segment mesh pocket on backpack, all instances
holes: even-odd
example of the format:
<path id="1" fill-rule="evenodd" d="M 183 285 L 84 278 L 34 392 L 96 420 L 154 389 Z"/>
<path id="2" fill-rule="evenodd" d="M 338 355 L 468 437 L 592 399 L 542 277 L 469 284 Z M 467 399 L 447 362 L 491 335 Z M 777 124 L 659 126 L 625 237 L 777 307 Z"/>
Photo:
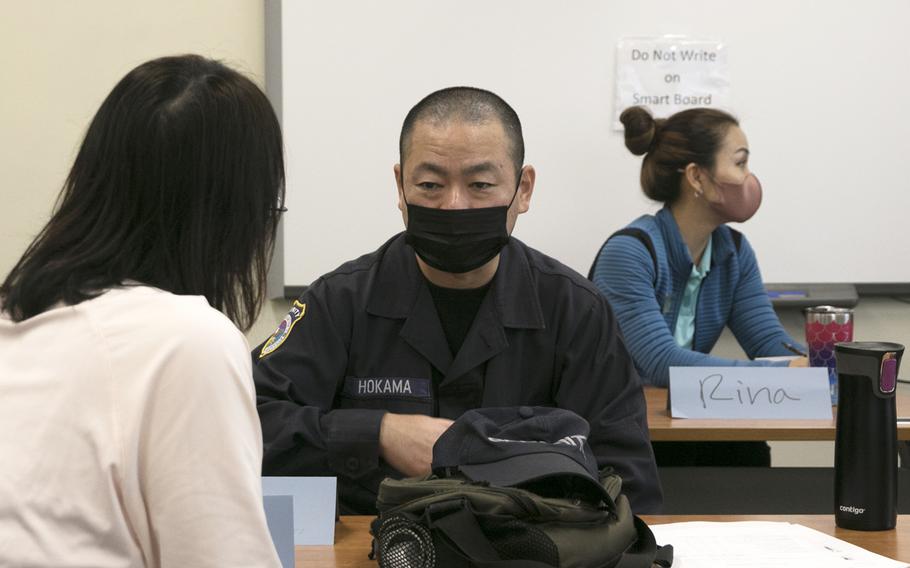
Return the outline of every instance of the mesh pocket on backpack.
<path id="1" fill-rule="evenodd" d="M 378 544 L 379 562 L 380 568 L 432 568 L 436 566 L 436 552 L 430 533 L 424 526 L 402 517 L 394 517 L 382 523 L 379 533 Z"/>
<path id="2" fill-rule="evenodd" d="M 498 554 L 505 560 L 533 560 L 545 563 L 555 567 L 559 567 L 559 554 L 557 546 L 544 532 L 527 523 L 514 519 L 505 520 L 477 518 L 483 531 Z"/>

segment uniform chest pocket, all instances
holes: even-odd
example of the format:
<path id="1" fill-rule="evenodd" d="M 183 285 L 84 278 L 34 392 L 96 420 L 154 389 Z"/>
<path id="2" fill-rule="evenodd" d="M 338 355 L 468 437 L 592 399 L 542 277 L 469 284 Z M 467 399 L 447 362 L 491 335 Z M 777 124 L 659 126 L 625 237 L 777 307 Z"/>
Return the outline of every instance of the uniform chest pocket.
<path id="1" fill-rule="evenodd" d="M 387 410 L 394 413 L 421 414 L 432 415 L 434 410 L 432 384 L 431 379 L 406 377 L 347 377 L 344 382 L 339 398 L 339 408 L 378 409 Z"/>

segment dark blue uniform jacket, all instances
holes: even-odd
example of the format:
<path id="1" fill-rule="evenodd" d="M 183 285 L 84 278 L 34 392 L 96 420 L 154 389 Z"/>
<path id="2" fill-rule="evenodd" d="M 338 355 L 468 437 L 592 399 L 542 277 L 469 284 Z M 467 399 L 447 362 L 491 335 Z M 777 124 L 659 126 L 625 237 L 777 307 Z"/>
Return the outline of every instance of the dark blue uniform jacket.
<path id="1" fill-rule="evenodd" d="M 455 419 L 470 408 L 529 405 L 561 407 L 576 412 L 591 423 L 590 444 L 601 467 L 612 466 L 624 479 L 624 489 L 636 513 L 655 512 L 663 501 L 647 428 L 645 402 L 636 370 L 622 340 L 610 306 L 591 283 L 567 267 L 512 238 L 502 252 L 498 271 L 457 356 L 453 358 L 428 288 L 404 235 L 400 233 L 374 252 L 359 258 L 318 279 L 303 293 L 275 336 L 252 352 L 258 407 L 264 435 L 264 475 L 337 475 L 342 513 L 373 513 L 378 483 L 386 476 L 400 476 L 378 456 L 378 435 L 384 412 L 421 414 Z"/>

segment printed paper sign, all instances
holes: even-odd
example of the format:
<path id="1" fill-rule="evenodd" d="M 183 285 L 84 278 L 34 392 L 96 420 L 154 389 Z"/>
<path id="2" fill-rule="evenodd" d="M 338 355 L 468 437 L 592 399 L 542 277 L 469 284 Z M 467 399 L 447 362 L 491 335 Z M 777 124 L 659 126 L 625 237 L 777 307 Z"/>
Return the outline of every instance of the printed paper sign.
<path id="1" fill-rule="evenodd" d="M 288 495 L 293 496 L 294 545 L 334 545 L 336 497 L 336 477 L 262 477 L 263 495 Z"/>
<path id="2" fill-rule="evenodd" d="M 740 419 L 815 419 L 832 420 L 832 413 L 827 368 L 749 367 L 670 367 L 670 385 L 671 417 L 676 418 Z"/>
<path id="3" fill-rule="evenodd" d="M 727 60 L 727 52 L 723 43 L 717 41 L 689 39 L 681 37 L 667 36 L 656 38 L 624 38 L 617 43 L 616 80 L 616 96 L 614 112 L 614 127 L 619 130 L 623 129 L 618 117 L 624 109 L 633 106 L 646 106 L 656 118 L 663 118 L 682 110 L 698 107 L 730 108 L 730 84 Z"/>

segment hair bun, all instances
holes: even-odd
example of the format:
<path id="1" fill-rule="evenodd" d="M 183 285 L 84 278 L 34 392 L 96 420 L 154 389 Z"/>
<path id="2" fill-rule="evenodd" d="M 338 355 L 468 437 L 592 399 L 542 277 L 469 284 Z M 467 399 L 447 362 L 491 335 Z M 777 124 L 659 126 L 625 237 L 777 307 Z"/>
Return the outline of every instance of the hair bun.
<path id="1" fill-rule="evenodd" d="M 648 110 L 640 106 L 635 106 L 624 109 L 619 118 L 624 127 L 625 133 L 625 145 L 633 154 L 639 156 L 645 154 L 651 150 L 657 137 L 657 132 L 661 121 L 656 121 Z"/>

